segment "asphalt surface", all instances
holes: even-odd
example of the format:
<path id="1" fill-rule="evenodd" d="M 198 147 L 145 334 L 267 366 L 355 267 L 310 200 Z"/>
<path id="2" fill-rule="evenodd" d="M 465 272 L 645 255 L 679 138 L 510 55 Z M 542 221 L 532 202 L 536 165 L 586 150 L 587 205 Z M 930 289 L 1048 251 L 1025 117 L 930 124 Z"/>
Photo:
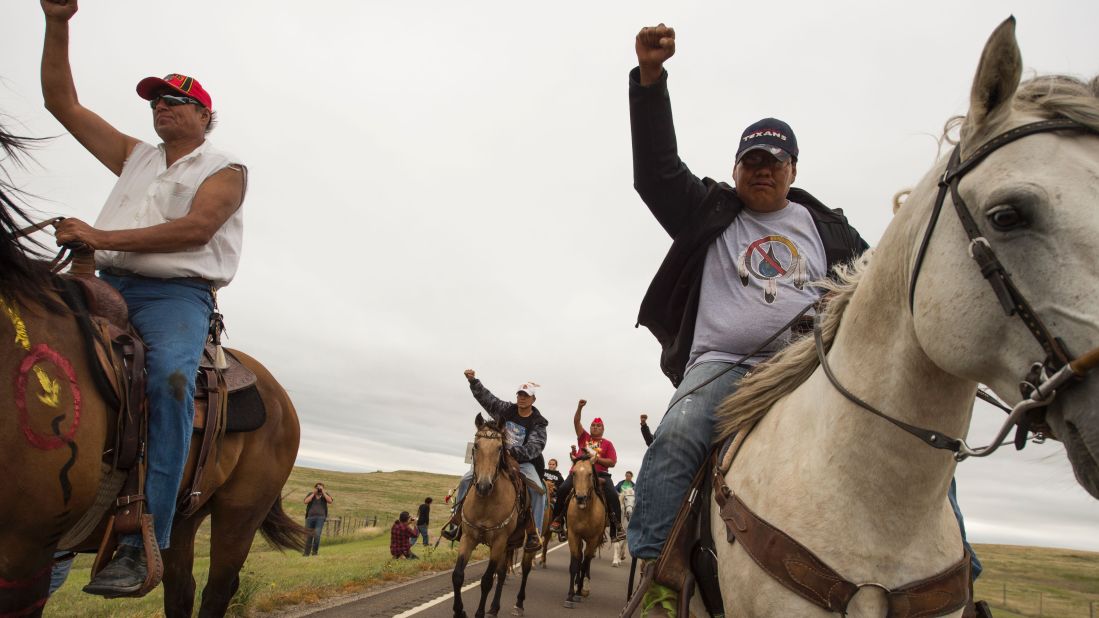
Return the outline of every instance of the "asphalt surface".
<path id="1" fill-rule="evenodd" d="M 624 605 L 630 562 L 629 556 L 617 569 L 612 566 L 610 545 L 605 545 L 591 562 L 591 593 L 572 609 L 565 609 L 564 604 L 568 582 L 569 555 L 567 545 L 553 544 L 547 558 L 547 568 L 536 566 L 532 569 L 527 584 L 524 617 L 554 616 L 560 618 L 616 617 Z M 291 615 L 315 618 L 385 617 L 416 618 L 448 618 L 452 616 L 453 592 L 450 571 L 430 576 L 357 597 L 341 604 L 319 608 L 315 612 L 301 607 Z M 470 617 L 474 616 L 480 597 L 480 581 L 488 561 L 481 561 L 466 567 L 464 591 L 462 597 L 465 610 Z M 511 616 L 522 576 L 517 571 L 508 575 L 502 592 L 500 616 Z M 487 611 L 492 599 L 491 591 L 485 604 Z"/>

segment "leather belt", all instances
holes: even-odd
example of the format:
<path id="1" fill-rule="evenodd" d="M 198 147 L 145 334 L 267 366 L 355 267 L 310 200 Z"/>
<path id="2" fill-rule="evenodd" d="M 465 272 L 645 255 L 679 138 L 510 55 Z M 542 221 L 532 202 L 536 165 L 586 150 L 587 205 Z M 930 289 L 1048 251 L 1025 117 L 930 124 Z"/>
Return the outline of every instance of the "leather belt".
<path id="1" fill-rule="evenodd" d="M 169 278 L 151 277 L 126 270 L 112 267 L 100 269 L 100 273 L 120 277 L 127 277 L 140 279 L 170 282 L 182 282 L 195 283 L 210 287 L 214 287 L 214 283 L 210 280 L 202 277 L 173 277 Z"/>

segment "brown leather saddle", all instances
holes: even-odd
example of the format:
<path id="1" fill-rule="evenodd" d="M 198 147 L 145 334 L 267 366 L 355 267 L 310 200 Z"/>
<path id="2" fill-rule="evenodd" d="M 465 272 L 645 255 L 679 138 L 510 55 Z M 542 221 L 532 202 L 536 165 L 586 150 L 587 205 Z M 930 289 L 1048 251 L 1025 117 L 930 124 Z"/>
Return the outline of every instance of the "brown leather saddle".
<path id="1" fill-rule="evenodd" d="M 163 566 L 153 531 L 152 516 L 145 512 L 145 459 L 140 456 L 147 440 L 147 407 L 145 397 L 145 346 L 130 324 L 126 302 L 115 289 L 94 275 L 93 251 L 75 251 L 71 269 L 61 277 L 60 294 L 75 316 L 85 340 L 87 354 L 97 388 L 110 408 L 116 411 L 116 420 L 110 430 L 103 458 L 103 476 L 96 503 L 62 540 L 65 547 L 85 547 L 84 542 L 112 507 L 93 568 L 93 576 L 108 562 L 115 550 L 119 535 L 142 534 L 149 569 L 145 584 L 132 596 L 142 596 L 154 588 L 162 578 Z M 196 382 L 195 405 L 195 432 L 203 432 L 191 486 L 180 489 L 179 510 L 184 517 L 194 514 L 204 501 L 200 490 L 204 471 L 225 431 L 250 431 L 262 426 L 266 415 L 256 387 L 256 376 L 232 355 L 226 355 L 229 367 L 219 370 L 214 367 L 215 351 L 209 347 L 201 362 Z M 228 423 L 234 404 L 243 411 L 238 422 Z"/>

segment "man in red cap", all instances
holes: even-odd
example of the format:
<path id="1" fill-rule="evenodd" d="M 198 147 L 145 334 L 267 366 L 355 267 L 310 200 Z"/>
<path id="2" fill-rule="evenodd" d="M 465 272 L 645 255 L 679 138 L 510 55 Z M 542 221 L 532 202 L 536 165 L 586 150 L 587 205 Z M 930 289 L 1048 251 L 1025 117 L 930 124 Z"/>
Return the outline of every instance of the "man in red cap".
<path id="1" fill-rule="evenodd" d="M 611 541 L 622 541 L 627 537 L 621 525 L 621 506 L 609 470 L 617 464 L 617 455 L 613 443 L 604 437 L 604 424 L 601 418 L 597 417 L 590 423 L 590 432 L 585 430 L 581 422 L 582 411 L 586 404 L 586 400 L 580 399 L 574 415 L 574 426 L 577 437 L 577 445 L 581 454 L 586 453 L 593 458 L 593 466 L 603 485 L 603 494 L 610 519 Z M 571 472 L 568 477 L 558 488 L 553 514 L 553 525 L 558 527 L 561 516 L 566 512 L 568 497 L 573 488 Z"/>
<path id="2" fill-rule="evenodd" d="M 156 539 L 160 549 L 168 546 L 175 505 L 192 432 L 195 374 L 215 309 L 214 290 L 229 283 L 237 271 L 241 246 L 243 217 L 241 207 L 246 187 L 246 168 L 237 157 L 214 148 L 205 138 L 215 120 L 211 97 L 194 78 L 178 74 L 143 79 L 137 86 L 138 95 L 151 103 L 153 127 L 162 142 L 157 147 L 124 134 L 78 102 L 68 56 L 69 21 L 78 9 L 76 0 L 40 0 L 47 24 L 40 72 L 45 107 L 94 156 L 119 178 L 94 225 L 70 217 L 57 225 L 57 244 L 82 243 L 95 250 L 100 277 L 118 289 L 128 304 L 131 320 L 147 345 L 147 396 L 149 404 L 148 472 L 145 484 L 146 510 L 153 515 Z M 132 596 L 142 587 L 147 571 L 140 535 L 123 537 L 114 558 L 83 590 L 108 597 Z"/>

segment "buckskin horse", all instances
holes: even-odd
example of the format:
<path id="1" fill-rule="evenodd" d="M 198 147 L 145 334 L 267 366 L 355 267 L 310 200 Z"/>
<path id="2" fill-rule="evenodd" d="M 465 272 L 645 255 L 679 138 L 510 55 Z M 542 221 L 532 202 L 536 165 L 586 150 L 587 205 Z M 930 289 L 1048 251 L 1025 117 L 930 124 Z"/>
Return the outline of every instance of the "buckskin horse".
<path id="1" fill-rule="evenodd" d="M 520 513 L 527 503 L 519 497 L 528 494 L 523 477 L 505 449 L 505 429 L 494 420 L 485 421 L 480 413 L 475 419 L 476 431 L 473 446 L 473 474 L 471 491 L 467 491 L 461 505 L 462 535 L 452 578 L 454 594 L 453 611 L 454 618 L 463 618 L 467 615 L 462 604 L 461 591 L 465 576 L 465 568 L 474 549 L 482 543 L 489 548 L 489 561 L 481 581 L 481 596 L 475 616 L 479 618 L 486 616 L 485 605 L 495 579 L 496 587 L 492 602 L 486 615 L 496 616 L 500 608 L 500 600 L 509 562 L 509 546 L 523 543 L 525 527 L 520 527 Z M 521 616 L 524 611 L 525 590 L 535 552 L 524 550 L 522 562 L 522 578 L 512 615 Z"/>
<path id="2" fill-rule="evenodd" d="M 605 529 L 607 525 L 607 511 L 602 499 L 597 495 L 601 490 L 602 482 L 597 479 L 592 461 L 586 454 L 575 461 L 570 473 L 573 481 L 572 498 L 567 507 L 567 535 L 570 553 L 569 588 L 563 607 L 572 608 L 586 595 L 585 582 L 590 576 L 590 568 L 591 560 L 602 543 Z"/>
<path id="3" fill-rule="evenodd" d="M 1060 76 L 1041 76 L 1020 84 L 1022 64 L 1011 18 L 999 26 L 984 47 L 956 147 L 918 183 L 885 232 L 873 255 L 839 276 L 819 317 L 815 334 L 787 348 L 745 380 L 719 410 L 719 434 L 738 436 L 713 472 L 715 495 L 710 512 L 725 610 L 744 616 L 958 616 L 969 598 L 969 563 L 946 495 L 958 461 L 993 452 L 1016 423 L 1024 445 L 1028 427 L 1062 441 L 1080 485 L 1099 499 L 1099 380 L 1085 376 L 1099 359 L 1099 209 L 1099 79 L 1086 83 Z M 989 386 L 1011 412 L 989 447 L 972 448 L 956 437 L 966 435 L 979 383 Z"/>
<path id="4" fill-rule="evenodd" d="M 39 616 L 46 602 L 53 554 L 62 538 L 91 507 L 105 471 L 102 462 L 117 415 L 98 392 L 77 320 L 58 297 L 59 284 L 45 262 L 35 259 L 42 252 L 20 243 L 18 221 L 28 219 L 13 199 L 11 188 L 0 184 L 0 408 L 7 420 L 0 424 L 0 472 L 6 480 L 10 498 L 0 509 L 0 616 Z M 224 434 L 216 463 L 206 470 L 200 508 L 188 518 L 176 517 L 169 549 L 164 551 L 164 608 L 167 616 L 191 616 L 196 585 L 192 572 L 194 536 L 200 523 L 208 516 L 212 518 L 210 571 L 199 615 L 222 616 L 239 585 L 238 575 L 258 529 L 274 547 L 302 550 L 305 531 L 282 510 L 280 493 L 295 461 L 299 440 L 299 421 L 287 393 L 260 363 L 237 351 L 236 356 L 257 375 L 257 390 L 266 408 L 266 422 L 253 432 Z M 0 145 L 9 157 L 16 157 L 29 140 L 14 137 L 0 129 Z M 189 487 L 200 440 L 194 438 L 183 487 Z"/>

